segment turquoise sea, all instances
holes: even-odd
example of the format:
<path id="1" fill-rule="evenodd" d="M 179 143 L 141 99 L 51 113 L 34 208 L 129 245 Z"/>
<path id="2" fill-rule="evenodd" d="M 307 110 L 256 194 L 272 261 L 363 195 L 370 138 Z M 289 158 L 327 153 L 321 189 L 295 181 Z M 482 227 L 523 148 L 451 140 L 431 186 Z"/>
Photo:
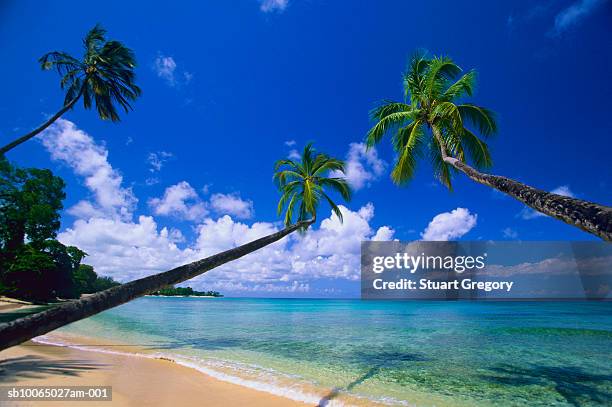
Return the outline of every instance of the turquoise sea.
<path id="1" fill-rule="evenodd" d="M 612 302 L 388 302 L 349 300 L 271 299 L 222 299 L 145 297 L 64 328 L 59 332 L 93 336 L 103 344 L 115 341 L 139 346 L 147 352 L 168 357 L 221 379 L 322 406 L 381 403 L 392 405 L 494 405 L 563 406 L 612 405 Z"/>

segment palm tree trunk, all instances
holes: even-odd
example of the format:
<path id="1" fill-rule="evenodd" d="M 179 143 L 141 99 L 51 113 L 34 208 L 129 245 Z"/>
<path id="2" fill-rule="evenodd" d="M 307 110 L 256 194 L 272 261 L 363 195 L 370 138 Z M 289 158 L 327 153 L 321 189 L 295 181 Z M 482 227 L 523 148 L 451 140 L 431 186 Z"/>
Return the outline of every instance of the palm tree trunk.
<path id="1" fill-rule="evenodd" d="M 58 112 L 40 126 L 23 136 L 0 148 L 0 157 L 17 146 L 25 142 L 34 137 L 40 133 L 52 124 L 65 113 L 70 110 L 82 95 L 84 88 L 82 88 L 79 94 L 67 104 L 62 107 Z"/>
<path id="2" fill-rule="evenodd" d="M 226 263 L 237 259 L 277 241 L 304 226 L 310 225 L 314 222 L 311 220 L 297 223 L 282 230 L 243 245 L 168 271 L 139 279 L 105 290 L 82 299 L 65 303 L 51 308 L 42 312 L 34 314 L 0 325 L 0 351 L 56 329 L 68 324 L 93 315 L 171 285 L 185 281 Z"/>
<path id="3" fill-rule="evenodd" d="M 432 131 L 440 147 L 443 161 L 449 164 L 466 175 L 475 182 L 491 187 L 520 201 L 539 212 L 550 216 L 595 235 L 607 241 L 612 241 L 612 208 L 591 202 L 543 191 L 503 176 L 482 173 L 463 162 L 447 154 L 445 143 L 436 127 L 432 125 Z"/>

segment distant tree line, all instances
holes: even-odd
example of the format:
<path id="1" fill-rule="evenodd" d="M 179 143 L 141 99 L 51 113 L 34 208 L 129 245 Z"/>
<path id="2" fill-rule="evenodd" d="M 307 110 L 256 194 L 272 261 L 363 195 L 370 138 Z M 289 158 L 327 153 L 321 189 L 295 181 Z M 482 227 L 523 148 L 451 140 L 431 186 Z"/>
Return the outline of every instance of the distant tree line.
<path id="1" fill-rule="evenodd" d="M 189 287 L 180 287 L 170 286 L 154 292 L 150 295 L 169 296 L 202 296 L 219 297 L 223 297 L 223 295 L 216 291 L 196 291 Z"/>
<path id="2" fill-rule="evenodd" d="M 108 277 L 101 277 L 96 274 L 93 267 L 80 263 L 87 254 L 76 247 L 64 245 L 56 239 L 60 224 L 60 212 L 63 208 L 65 182 L 47 169 L 22 168 L 12 165 L 6 158 L 0 157 L 0 294 L 33 302 L 48 302 L 60 298 L 77 298 L 84 293 L 92 293 L 120 284 Z"/>

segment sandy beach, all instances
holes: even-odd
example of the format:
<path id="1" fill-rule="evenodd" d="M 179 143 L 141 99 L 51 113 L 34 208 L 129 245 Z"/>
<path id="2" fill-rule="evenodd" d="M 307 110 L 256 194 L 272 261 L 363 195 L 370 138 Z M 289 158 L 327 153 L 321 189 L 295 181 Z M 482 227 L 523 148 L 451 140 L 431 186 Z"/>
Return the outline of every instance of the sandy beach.
<path id="1" fill-rule="evenodd" d="M 3 385 L 36 386 L 112 386 L 112 402 L 71 402 L 70 405 L 103 406 L 225 406 L 305 406 L 305 404 L 214 379 L 194 370 L 171 361 L 87 351 L 65 347 L 38 344 L 33 342 L 29 342 L 0 352 L 0 381 Z M 8 406 L 35 406 L 52 405 L 57 406 L 58 402 L 2 402 Z"/>
<path id="2" fill-rule="evenodd" d="M 70 405 L 103 406 L 221 406 L 225 407 L 232 406 L 305 406 L 306 404 L 218 380 L 169 360 L 98 352 L 76 349 L 69 347 L 48 345 L 30 341 L 24 344 L 0 352 L 0 381 L 1 385 L 30 386 L 112 386 L 112 402 L 104 401 L 70 402 Z M 0 303 L 0 312 L 11 312 L 33 306 L 24 302 L 7 301 L 3 299 Z M 23 402 L 2 402 L 3 406 L 25 407 L 30 406 L 58 405 L 58 401 Z M 129 353 L 130 349 L 121 349 Z"/>

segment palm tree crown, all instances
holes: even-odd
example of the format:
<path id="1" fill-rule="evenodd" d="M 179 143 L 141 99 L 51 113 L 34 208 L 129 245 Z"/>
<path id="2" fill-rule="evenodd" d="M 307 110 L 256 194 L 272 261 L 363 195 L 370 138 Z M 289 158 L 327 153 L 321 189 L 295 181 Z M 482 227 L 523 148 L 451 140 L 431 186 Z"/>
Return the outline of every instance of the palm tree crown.
<path id="1" fill-rule="evenodd" d="M 325 154 L 315 152 L 311 144 L 307 144 L 303 151 L 299 162 L 289 159 L 282 159 L 276 162 L 274 178 L 277 182 L 282 194 L 278 204 L 278 213 L 281 214 L 286 205 L 284 224 L 290 226 L 296 213 L 298 222 L 310 221 L 311 225 L 316 219 L 316 211 L 322 199 L 328 202 L 334 212 L 342 222 L 343 217 L 339 208 L 323 189 L 328 188 L 337 191 L 347 202 L 351 197 L 351 191 L 345 179 L 341 177 L 328 176 L 332 174 L 345 172 L 344 162 L 331 157 Z"/>
<path id="2" fill-rule="evenodd" d="M 79 60 L 64 52 L 50 52 L 42 56 L 39 61 L 43 70 L 55 69 L 61 77 L 60 87 L 66 90 L 64 105 L 68 104 L 82 96 L 85 109 L 89 109 L 94 101 L 99 117 L 105 120 L 120 121 L 115 104 L 120 106 L 127 112 L 132 109 L 131 104 L 141 93 L 140 88 L 134 83 L 135 79 L 134 68 L 136 64 L 134 53 L 119 41 L 106 41 L 106 30 L 97 25 L 89 31 L 83 41 L 85 51 L 83 57 Z"/>
<path id="3" fill-rule="evenodd" d="M 462 69 L 449 58 L 445 57 L 427 58 L 425 53 L 419 52 L 412 57 L 403 79 L 404 85 L 404 102 L 386 101 L 370 113 L 376 123 L 367 134 L 366 143 L 370 147 L 379 142 L 385 133 L 394 132 L 392 142 L 397 155 L 394 168 L 391 175 L 394 182 L 403 185 L 413 177 L 417 159 L 425 152 L 428 147 L 436 177 L 451 190 L 451 172 L 455 169 L 443 160 L 445 156 L 452 156 L 462 162 L 466 162 L 466 155 L 476 168 L 488 168 L 492 164 L 489 150 L 486 143 L 474 133 L 474 129 L 484 138 L 494 135 L 497 130 L 494 114 L 486 108 L 469 103 L 462 103 L 458 101 L 466 96 L 472 96 L 476 82 L 476 74 L 473 70 L 462 74 Z M 434 137 L 425 137 L 427 129 Z"/>

